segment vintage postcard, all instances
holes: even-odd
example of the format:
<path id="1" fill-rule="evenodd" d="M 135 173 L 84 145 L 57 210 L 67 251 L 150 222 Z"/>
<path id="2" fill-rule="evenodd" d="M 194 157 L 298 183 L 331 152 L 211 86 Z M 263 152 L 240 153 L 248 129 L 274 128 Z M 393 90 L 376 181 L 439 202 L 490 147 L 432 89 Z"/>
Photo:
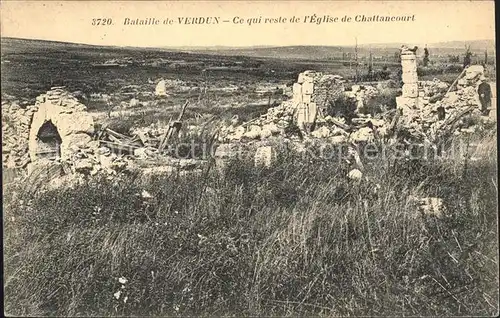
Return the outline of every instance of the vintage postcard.
<path id="1" fill-rule="evenodd" d="M 495 10 L 493 1 L 39 1 L 1 1 L 1 64 L 4 298 L 5 316 L 72 316 L 87 317 L 134 316 L 166 317 L 175 316 L 497 316 L 499 312 L 499 280 Z"/>

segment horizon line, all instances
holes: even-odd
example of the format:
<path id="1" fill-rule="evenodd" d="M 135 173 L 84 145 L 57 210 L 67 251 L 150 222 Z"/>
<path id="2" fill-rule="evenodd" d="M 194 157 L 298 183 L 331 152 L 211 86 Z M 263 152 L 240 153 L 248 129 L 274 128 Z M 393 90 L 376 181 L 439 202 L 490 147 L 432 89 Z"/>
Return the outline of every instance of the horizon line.
<path id="1" fill-rule="evenodd" d="M 5 39 L 24 40 L 38 41 L 87 46 L 100 47 L 130 48 L 157 49 L 173 49 L 204 48 L 233 48 L 237 49 L 254 48 L 273 48 L 296 47 L 355 47 L 357 44 L 347 45 L 315 44 L 300 44 L 278 45 L 265 44 L 257 45 L 244 45 L 240 46 L 236 45 L 214 45 L 210 46 L 204 45 L 164 46 L 144 46 L 122 45 L 115 45 L 111 44 L 107 45 L 65 41 L 57 40 L 52 40 L 36 38 L 28 38 L 5 36 L 0 36 L 1 40 Z M 455 42 L 464 42 L 462 43 L 472 42 L 491 41 L 495 46 L 495 39 L 476 39 L 474 40 L 451 40 L 425 43 L 428 45 Z M 386 45 L 414 44 L 419 42 L 411 42 L 405 43 L 401 42 L 371 42 L 369 43 L 358 43 L 357 46 Z"/>

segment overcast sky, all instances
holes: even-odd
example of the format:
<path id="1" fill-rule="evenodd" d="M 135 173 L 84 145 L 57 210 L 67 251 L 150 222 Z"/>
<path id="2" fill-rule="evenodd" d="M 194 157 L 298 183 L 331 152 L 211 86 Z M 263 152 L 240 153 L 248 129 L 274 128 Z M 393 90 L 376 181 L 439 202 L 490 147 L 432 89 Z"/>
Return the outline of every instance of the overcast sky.
<path id="1" fill-rule="evenodd" d="M 158 47 L 187 46 L 316 45 L 353 45 L 356 36 L 359 44 L 370 43 L 429 43 L 445 41 L 467 41 L 481 39 L 494 39 L 494 1 L 385 1 L 373 2 L 335 1 L 275 1 L 259 2 L 235 1 L 208 2 L 194 1 L 170 2 L 124 1 L 109 2 L 87 1 L 76 2 L 38 1 L 1 1 L 1 36 L 104 45 Z M 263 24 L 265 18 L 283 17 L 289 19 L 293 16 L 303 18 L 313 15 L 336 17 L 363 15 L 400 16 L 415 16 L 415 22 L 369 22 L 307 23 Z M 187 25 L 178 23 L 178 17 L 220 17 L 220 24 Z M 159 26 L 123 26 L 124 18 L 135 19 L 155 18 L 161 21 Z M 110 26 L 92 26 L 92 18 L 110 18 L 114 23 Z M 262 23 L 249 26 L 246 20 L 261 17 Z M 177 22 L 171 25 L 163 25 L 163 20 L 170 18 Z M 237 17 L 238 22 L 243 18 L 244 24 L 235 24 L 231 21 Z"/>

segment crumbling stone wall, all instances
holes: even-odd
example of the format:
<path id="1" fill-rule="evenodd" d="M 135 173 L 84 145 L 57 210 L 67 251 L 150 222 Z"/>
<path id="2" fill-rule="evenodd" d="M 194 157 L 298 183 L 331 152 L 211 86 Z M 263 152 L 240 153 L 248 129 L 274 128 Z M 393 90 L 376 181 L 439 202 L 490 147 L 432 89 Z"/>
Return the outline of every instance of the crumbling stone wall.
<path id="1" fill-rule="evenodd" d="M 478 106 L 478 110 L 480 108 L 479 95 L 478 97 L 477 89 L 480 83 L 481 83 L 481 79 L 484 75 L 484 67 L 480 65 L 472 65 L 467 68 L 463 77 L 457 81 L 456 89 L 448 93 L 442 100 L 437 102 L 436 105 L 442 106 L 446 109 L 453 108 L 460 108 L 468 106 Z"/>
<path id="2" fill-rule="evenodd" d="M 11 100 L 3 98 L 2 105 L 2 165 L 6 168 L 24 168 L 30 161 L 28 150 L 28 139 L 32 115 L 39 109 L 35 105 L 22 107 L 17 100 L 11 99 Z"/>
<path id="3" fill-rule="evenodd" d="M 293 94 L 292 103 L 296 109 L 295 120 L 298 127 L 304 130 L 309 131 L 312 125 L 318 117 L 323 117 L 326 113 L 327 108 L 329 103 L 343 94 L 345 89 L 343 85 L 344 81 L 342 77 L 337 75 L 324 75 L 320 72 L 310 71 L 310 70 L 299 74 L 297 82 L 293 86 Z"/>
<path id="4" fill-rule="evenodd" d="M 53 87 L 50 91 L 37 97 L 35 104 L 22 108 L 15 102 L 6 101 L 2 106 L 2 130 L 3 166 L 9 168 L 25 168 L 30 162 L 34 163 L 42 157 L 39 153 L 41 144 L 39 136 L 40 128 L 50 121 L 57 131 L 60 142 L 59 148 L 60 152 L 60 159 L 66 161 L 75 161 L 74 155 L 79 153 L 81 149 L 87 149 L 92 143 L 92 135 L 94 131 L 94 122 L 92 117 L 86 110 L 86 106 L 82 104 L 62 87 Z M 94 147 L 98 148 L 98 142 L 94 142 Z"/>

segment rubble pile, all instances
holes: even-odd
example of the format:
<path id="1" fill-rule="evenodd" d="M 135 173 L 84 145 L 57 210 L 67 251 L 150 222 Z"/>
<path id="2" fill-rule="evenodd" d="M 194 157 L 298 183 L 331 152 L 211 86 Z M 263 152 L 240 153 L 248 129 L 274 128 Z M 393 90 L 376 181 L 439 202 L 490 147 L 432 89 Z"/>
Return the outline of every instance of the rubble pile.
<path id="1" fill-rule="evenodd" d="M 440 137 L 449 134 L 453 129 L 455 134 L 460 134 L 463 128 L 463 132 L 470 132 L 469 123 L 463 120 L 465 115 L 480 116 L 477 88 L 479 83 L 484 76 L 484 68 L 480 65 L 472 65 L 466 68 L 452 85 L 457 84 L 455 91 L 450 91 L 456 87 L 449 87 L 445 84 L 435 80 L 431 83 L 427 82 L 418 82 L 416 95 L 414 91 L 416 72 L 416 59 L 415 52 L 403 46 L 401 51 L 403 74 L 403 95 L 396 98 L 397 107 L 402 113 L 402 120 L 398 124 L 399 128 L 416 141 L 436 142 Z"/>
<path id="2" fill-rule="evenodd" d="M 73 166 L 73 170 L 80 173 L 94 175 L 100 172 L 111 174 L 115 174 L 118 172 L 127 170 L 132 163 L 133 159 L 129 156 L 117 154 L 110 151 L 108 147 L 103 146 L 97 149 L 89 147 L 81 149 L 78 153 L 76 153 L 72 159 Z"/>
<path id="3" fill-rule="evenodd" d="M 471 133 L 474 120 L 464 120 L 466 115 L 480 115 L 477 87 L 484 78 L 484 68 L 478 65 L 469 66 L 451 86 L 439 80 L 418 81 L 413 50 L 406 50 L 402 62 L 404 83 L 401 96 L 396 98 L 397 110 L 376 115 L 363 114 L 366 106 L 384 92 L 370 85 L 352 85 L 351 90 L 346 90 L 344 78 L 337 75 L 328 75 L 314 71 L 306 71 L 298 75 L 297 82 L 293 84 L 291 98 L 276 107 L 269 108 L 266 114 L 242 124 L 236 116 L 219 130 L 218 141 L 223 144 L 217 151 L 216 158 L 224 163 L 234 155 L 234 145 L 239 145 L 238 150 L 256 149 L 255 165 L 268 167 L 276 158 L 276 153 L 270 145 L 276 140 L 299 148 L 308 142 L 322 144 L 362 143 L 387 138 L 416 142 L 435 142 L 448 133 Z M 73 94 L 68 93 L 64 87 L 53 87 L 48 92 L 37 97 L 34 105 L 3 96 L 2 107 L 2 161 L 5 168 L 17 168 L 40 169 L 48 160 L 69 166 L 71 171 L 92 175 L 102 172 L 112 174 L 134 168 L 147 161 L 153 163 L 153 170 L 162 164 L 169 172 L 173 166 L 186 170 L 199 168 L 201 163 L 191 159 L 174 159 L 166 156 L 170 137 L 185 133 L 199 136 L 199 127 L 191 126 L 185 131 L 180 131 L 182 118 L 189 101 L 183 107 L 178 119 L 169 123 L 168 127 L 151 126 L 132 129 L 127 136 L 106 128 L 95 131 L 93 118 Z M 162 79 L 156 86 L 155 95 L 168 96 L 167 89 L 183 82 Z M 352 113 L 338 115 L 331 107 L 332 103 L 342 107 L 357 107 Z M 138 107 L 141 103 L 135 96 L 127 103 L 128 107 Z M 106 95 L 91 95 L 92 98 L 107 99 Z"/>
<path id="4" fill-rule="evenodd" d="M 440 80 L 435 78 L 431 81 L 419 81 L 418 84 L 419 92 L 419 96 L 431 97 L 439 94 L 443 94 L 446 93 L 447 89 L 449 88 L 449 84 Z"/>
<path id="5" fill-rule="evenodd" d="M 419 94 L 419 98 L 418 103 L 420 107 L 427 107 L 427 105 L 432 104 L 442 99 L 445 95 L 449 87 L 448 83 L 441 81 L 437 79 L 433 79 L 432 81 L 419 81 L 418 84 Z"/>
<path id="6" fill-rule="evenodd" d="M 243 139 L 264 139 L 276 135 L 285 135 L 286 130 L 292 125 L 295 112 L 295 108 L 292 101 L 285 101 L 279 106 L 268 109 L 268 112 L 260 117 L 244 124 L 238 126 L 238 123 L 233 121 L 229 126 L 225 126 L 221 128 L 219 140 L 220 142 L 237 141 Z"/>
<path id="7" fill-rule="evenodd" d="M 395 134 L 394 138 L 409 138 L 415 142 L 436 141 L 438 137 L 452 128 L 456 133 L 471 133 L 468 121 L 462 119 L 466 114 L 479 115 L 479 102 L 477 92 L 477 86 L 484 73 L 482 66 L 473 65 L 466 69 L 463 78 L 457 80 L 456 90 L 448 92 L 450 85 L 437 79 L 430 81 L 414 81 L 413 67 L 404 77 L 408 82 L 406 94 L 397 98 L 404 105 L 400 109 L 402 115 L 398 121 L 393 123 L 384 113 L 376 117 L 360 112 L 364 106 L 379 94 L 378 90 L 372 86 L 353 85 L 351 90 L 344 90 L 344 84 L 341 76 L 327 75 L 312 71 L 306 71 L 300 74 L 297 82 L 293 86 L 293 98 L 276 107 L 270 108 L 266 114 L 249 122 L 241 124 L 233 122 L 228 126 L 222 127 L 219 141 L 223 143 L 261 141 L 276 136 L 290 140 L 308 140 L 321 139 L 335 144 L 350 142 L 369 142 L 378 137 L 391 137 L 395 130 L 406 133 Z M 356 100 L 357 110 L 354 118 L 324 116 L 323 110 L 330 101 L 340 95 Z M 412 65 L 413 60 L 408 56 L 406 63 Z M 393 129 L 397 123 L 398 129 Z M 413 91 L 416 86 L 418 91 Z"/>
<path id="8" fill-rule="evenodd" d="M 405 104 L 403 108 L 403 114 L 404 118 L 400 123 L 400 127 L 410 134 L 414 140 L 429 139 L 430 129 L 437 130 L 440 124 L 444 123 L 444 118 L 440 119 L 438 112 L 441 105 L 439 101 L 449 95 L 445 95 L 450 85 L 437 79 L 430 81 L 418 81 L 418 98 L 415 99 L 415 104 L 410 108 Z"/>
<path id="9" fill-rule="evenodd" d="M 465 74 L 462 78 L 457 81 L 456 90 L 448 93 L 442 100 L 437 103 L 437 105 L 443 106 L 445 109 L 465 107 L 471 105 L 481 106 L 478 98 L 477 89 L 481 79 L 484 75 L 484 68 L 480 65 L 472 65 L 466 69 Z"/>
<path id="10" fill-rule="evenodd" d="M 240 124 L 233 122 L 229 125 L 221 128 L 219 141 L 225 143 L 239 141 L 264 140 L 274 136 L 278 136 L 293 139 L 323 139 L 328 138 L 331 143 L 341 143 L 349 141 L 364 141 L 371 140 L 374 136 L 372 128 L 367 127 L 371 124 L 378 132 L 384 134 L 385 130 L 383 127 L 385 123 L 382 119 L 373 119 L 371 115 L 358 114 L 351 124 L 347 126 L 345 118 L 325 115 L 328 104 L 342 96 L 355 99 L 361 107 L 378 94 L 376 88 L 369 86 L 354 85 L 351 91 L 345 91 L 343 78 L 337 75 L 324 75 L 318 72 L 306 71 L 298 75 L 298 82 L 293 85 L 293 99 L 282 102 L 279 106 L 268 109 L 267 113 L 258 118 L 246 123 Z"/>
<path id="11" fill-rule="evenodd" d="M 470 115 L 480 118 L 481 114 L 480 109 L 480 103 L 478 99 L 477 88 L 480 82 L 480 78 L 484 75 L 484 70 L 482 66 L 478 65 L 473 65 L 466 69 L 465 76 L 458 80 L 456 90 L 449 92 L 433 104 L 425 104 L 412 114 L 408 114 L 404 128 L 417 140 L 426 140 L 433 142 L 441 135 L 445 133 L 449 133 L 449 129 L 453 129 L 455 134 L 468 133 L 474 131 L 469 122 L 462 120 L 465 115 Z M 444 90 L 444 84 L 439 84 L 438 90 Z M 419 97 L 419 101 L 423 98 Z"/>

